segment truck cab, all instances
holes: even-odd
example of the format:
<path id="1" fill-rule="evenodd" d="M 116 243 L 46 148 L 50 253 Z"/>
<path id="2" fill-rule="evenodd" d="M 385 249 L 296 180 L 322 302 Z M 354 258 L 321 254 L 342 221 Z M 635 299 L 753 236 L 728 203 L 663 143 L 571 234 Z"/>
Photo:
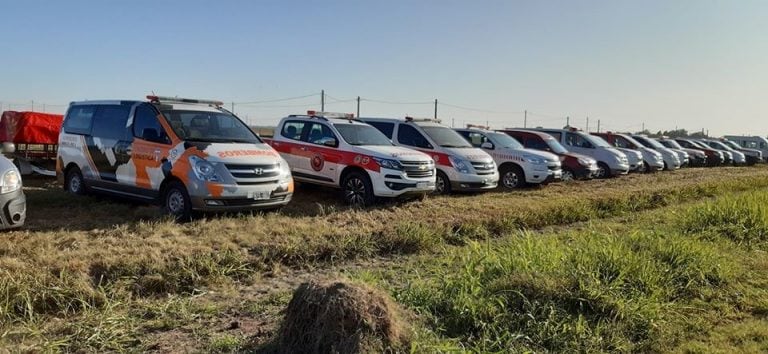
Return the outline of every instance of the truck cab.
<path id="1" fill-rule="evenodd" d="M 339 113 L 308 111 L 306 115 L 291 115 L 282 119 L 275 130 L 274 137 L 266 141 L 288 162 L 294 177 L 297 181 L 340 189 L 345 202 L 354 207 L 362 207 L 372 205 L 379 197 L 423 196 L 435 190 L 436 171 L 435 164 L 430 156 L 418 151 L 396 145 L 377 129 L 347 113 Z"/>
<path id="2" fill-rule="evenodd" d="M 487 126 L 468 125 L 465 129 L 454 129 L 467 140 L 473 146 L 483 150 L 493 157 L 499 171 L 501 186 L 508 189 L 524 187 L 529 184 L 538 185 L 560 180 L 562 176 L 561 163 L 557 155 L 547 152 L 525 148 L 516 140 L 508 135 L 490 130 Z"/>
<path id="3" fill-rule="evenodd" d="M 630 168 L 628 159 L 626 155 L 606 142 L 602 139 L 588 134 L 575 128 L 561 129 L 556 129 L 536 128 L 535 130 L 541 131 L 551 135 L 570 151 L 589 156 L 598 161 L 598 167 L 597 178 L 606 178 L 628 174 Z"/>
<path id="4" fill-rule="evenodd" d="M 652 149 L 647 148 L 626 134 L 607 132 L 593 132 L 589 134 L 601 137 L 608 143 L 626 153 L 630 151 L 641 155 L 640 162 L 639 162 L 643 167 L 638 169 L 639 172 L 651 172 L 658 171 L 663 169 L 663 159 L 660 153 Z"/>
<path id="5" fill-rule="evenodd" d="M 543 151 L 556 154 L 561 162 L 562 174 L 561 180 L 566 181 L 570 181 L 576 179 L 592 179 L 596 175 L 598 170 L 597 161 L 588 156 L 570 152 L 566 149 L 552 136 L 543 132 L 520 129 L 507 128 L 497 131 L 508 135 L 518 141 L 527 149 Z"/>
<path id="6" fill-rule="evenodd" d="M 439 194 L 446 194 L 454 191 L 477 192 L 491 190 L 497 187 L 499 179 L 499 174 L 493 158 L 481 149 L 474 147 L 455 131 L 441 123 L 439 119 L 405 117 L 405 119 L 389 118 L 359 118 L 363 121 L 375 127 L 396 144 L 402 146 L 420 151 L 432 157 L 435 162 L 437 173 L 435 192 Z"/>

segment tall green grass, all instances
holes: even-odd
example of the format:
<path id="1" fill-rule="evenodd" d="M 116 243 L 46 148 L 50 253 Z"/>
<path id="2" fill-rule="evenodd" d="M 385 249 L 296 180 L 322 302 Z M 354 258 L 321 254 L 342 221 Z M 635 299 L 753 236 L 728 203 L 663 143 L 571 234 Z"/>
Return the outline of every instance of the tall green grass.
<path id="1" fill-rule="evenodd" d="M 395 293 L 397 299 L 429 319 L 432 328 L 443 337 L 456 339 L 475 352 L 539 351 L 644 351 L 653 349 L 661 331 L 676 313 L 679 300 L 705 297 L 732 281 L 735 265 L 720 254 L 717 247 L 710 243 L 689 239 L 680 235 L 660 235 L 651 233 L 615 234 L 573 233 L 563 237 L 550 237 L 524 233 L 501 243 L 470 243 L 467 248 L 422 270 L 423 274 Z"/>
<path id="2" fill-rule="evenodd" d="M 709 237 L 725 237 L 737 243 L 752 246 L 765 243 L 768 239 L 768 192 L 764 191 L 754 191 L 756 192 L 724 197 L 693 207 L 686 211 L 680 221 L 681 227 L 688 233 L 702 233 Z"/>

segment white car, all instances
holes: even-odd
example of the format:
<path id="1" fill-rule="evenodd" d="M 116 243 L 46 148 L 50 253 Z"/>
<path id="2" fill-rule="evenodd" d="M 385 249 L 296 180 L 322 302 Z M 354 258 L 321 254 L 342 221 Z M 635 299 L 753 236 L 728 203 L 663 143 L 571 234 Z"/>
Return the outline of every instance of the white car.
<path id="1" fill-rule="evenodd" d="M 460 135 L 449 127 L 441 124 L 439 120 L 426 118 L 422 119 L 415 119 L 409 116 L 404 119 L 390 118 L 359 118 L 363 121 L 370 124 L 378 129 L 398 145 L 412 148 L 427 154 L 434 159 L 437 170 L 435 193 L 444 194 L 454 191 L 484 191 L 496 188 L 499 180 L 499 176 L 496 165 L 492 157 L 482 150 L 474 147 L 470 144 Z"/>
<path id="2" fill-rule="evenodd" d="M 530 184 L 542 184 L 560 180 L 562 176 L 561 163 L 558 156 L 548 152 L 524 148 L 518 141 L 506 134 L 492 131 L 485 127 L 469 125 L 464 129 L 454 129 L 461 135 L 473 146 L 482 149 L 492 156 L 499 170 L 501 186 L 510 189 L 520 188 Z"/>
<path id="3" fill-rule="evenodd" d="M 423 196 L 435 190 L 435 164 L 430 156 L 412 149 L 396 146 L 376 128 L 356 119 L 350 114 L 343 114 L 310 111 L 305 115 L 293 115 L 283 118 L 276 128 L 274 138 L 266 141 L 288 162 L 293 176 L 297 181 L 342 189 L 345 203 L 358 207 L 372 205 L 377 197 L 397 197 L 407 195 Z"/>
<path id="4" fill-rule="evenodd" d="M 682 164 L 679 157 L 678 153 L 670 149 L 659 143 L 659 142 L 644 135 L 633 135 L 632 138 L 648 148 L 655 150 L 661 154 L 664 162 L 664 170 L 676 170 L 680 168 Z"/>

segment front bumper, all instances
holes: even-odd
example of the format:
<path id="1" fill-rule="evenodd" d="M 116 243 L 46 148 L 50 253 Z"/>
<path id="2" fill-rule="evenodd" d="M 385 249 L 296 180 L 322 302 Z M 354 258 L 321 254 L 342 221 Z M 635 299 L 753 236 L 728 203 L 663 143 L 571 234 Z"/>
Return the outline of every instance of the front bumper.
<path id="1" fill-rule="evenodd" d="M 451 186 L 452 189 L 456 191 L 467 191 L 467 192 L 488 190 L 495 189 L 498 184 L 499 177 L 498 173 L 485 175 L 469 174 L 462 174 L 458 173 L 453 176 L 457 177 L 454 179 L 449 175 Z"/>
<path id="2" fill-rule="evenodd" d="M 6 229 L 17 228 L 23 226 L 26 218 L 26 198 L 21 187 L 17 191 L 4 194 L 0 194 L 0 205 L 2 205 L 2 213 L 0 213 L 0 229 Z"/>
<path id="3" fill-rule="evenodd" d="M 526 183 L 535 184 L 547 183 L 559 180 L 562 178 L 562 170 L 560 165 L 553 165 L 549 166 L 537 166 L 533 168 L 533 171 L 525 173 Z"/>
<path id="4" fill-rule="evenodd" d="M 434 191 L 435 187 L 435 181 L 436 171 L 432 169 L 432 174 L 425 177 L 409 177 L 407 172 L 403 171 L 382 168 L 379 173 L 371 173 L 374 194 L 378 197 L 396 197 L 404 195 L 429 193 Z"/>
<path id="5" fill-rule="evenodd" d="M 262 185 L 229 185 L 223 186 L 223 192 L 219 195 L 213 195 L 206 190 L 198 188 L 188 188 L 192 209 L 198 211 L 230 211 L 267 209 L 279 207 L 287 204 L 291 200 L 294 188 L 292 179 L 289 183 L 270 183 Z"/>
<path id="6" fill-rule="evenodd" d="M 625 175 L 629 173 L 630 169 L 630 165 L 627 163 L 621 163 L 619 164 L 615 164 L 609 165 L 611 175 Z"/>

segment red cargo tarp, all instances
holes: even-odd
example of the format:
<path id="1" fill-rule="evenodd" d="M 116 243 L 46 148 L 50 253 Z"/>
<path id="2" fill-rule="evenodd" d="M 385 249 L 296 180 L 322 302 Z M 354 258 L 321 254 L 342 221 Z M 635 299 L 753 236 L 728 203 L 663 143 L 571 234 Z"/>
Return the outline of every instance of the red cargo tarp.
<path id="1" fill-rule="evenodd" d="M 63 115 L 34 112 L 26 112 L 4 111 L 0 120 L 0 142 L 12 142 L 18 144 L 57 144 L 59 132 L 61 128 L 63 120 Z"/>

